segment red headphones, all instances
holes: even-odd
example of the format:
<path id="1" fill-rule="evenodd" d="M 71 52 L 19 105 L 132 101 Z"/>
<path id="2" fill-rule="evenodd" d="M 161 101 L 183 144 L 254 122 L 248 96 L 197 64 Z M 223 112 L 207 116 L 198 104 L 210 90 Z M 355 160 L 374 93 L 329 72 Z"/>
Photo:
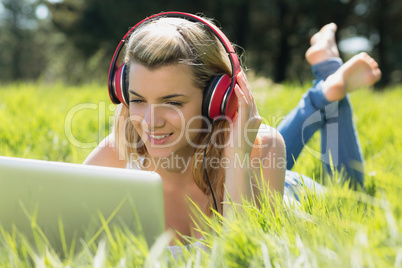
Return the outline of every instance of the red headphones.
<path id="1" fill-rule="evenodd" d="M 108 88 L 111 101 L 115 104 L 124 103 L 127 107 L 129 103 L 128 90 L 126 83 L 126 65 L 120 53 L 126 42 L 126 38 L 140 25 L 149 20 L 158 17 L 172 17 L 183 18 L 193 22 L 202 22 L 220 41 L 228 54 L 232 70 L 232 76 L 226 74 L 213 77 L 209 82 L 203 94 L 202 112 L 203 116 L 212 119 L 216 119 L 222 116 L 226 116 L 233 119 L 238 106 L 237 98 L 234 92 L 234 88 L 236 84 L 236 76 L 240 73 L 241 69 L 239 61 L 232 45 L 225 35 L 215 26 L 200 17 L 191 14 L 179 12 L 165 12 L 148 17 L 141 21 L 129 30 L 120 42 L 116 49 L 109 69 L 108 80 Z"/>

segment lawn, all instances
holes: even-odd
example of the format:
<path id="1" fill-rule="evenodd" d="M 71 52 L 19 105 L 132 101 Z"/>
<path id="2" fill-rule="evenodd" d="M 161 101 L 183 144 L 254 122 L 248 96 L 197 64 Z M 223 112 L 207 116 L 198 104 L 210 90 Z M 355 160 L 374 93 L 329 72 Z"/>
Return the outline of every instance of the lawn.
<path id="1" fill-rule="evenodd" d="M 43 254 L 35 253 L 35 245 L 28 245 L 17 235 L 0 232 L 0 267 L 48 266 L 73 267 L 101 267 L 101 265 L 117 267 L 149 266 L 172 267 L 386 267 L 402 267 L 402 181 L 400 177 L 402 173 L 402 119 L 400 115 L 402 103 L 402 87 L 393 87 L 379 93 L 366 88 L 351 94 L 355 120 L 359 133 L 365 161 L 365 191 L 353 191 L 335 182 L 329 184 L 325 196 L 318 197 L 307 190 L 299 205 L 284 206 L 279 197 L 275 215 L 266 203 L 258 210 L 244 203 L 246 212 L 230 222 L 204 219 L 212 230 L 204 236 L 203 242 L 209 250 L 184 249 L 183 258 L 172 259 L 164 249 L 164 240 L 149 251 L 138 244 L 138 240 L 118 230 L 113 231 L 113 236 L 79 253 L 61 257 L 50 250 Z M 50 86 L 33 83 L 16 83 L 0 87 L 0 155 L 77 163 L 82 163 L 88 154 L 109 132 L 114 106 L 110 104 L 106 86 L 92 84 L 75 87 L 58 84 Z M 293 84 L 275 85 L 262 78 L 252 78 L 251 82 L 263 122 L 275 126 L 295 106 L 308 85 L 301 86 Z M 319 180 L 321 173 L 321 162 L 305 149 L 297 162 L 298 171 Z M 319 133 L 307 145 L 314 150 L 319 150 Z"/>

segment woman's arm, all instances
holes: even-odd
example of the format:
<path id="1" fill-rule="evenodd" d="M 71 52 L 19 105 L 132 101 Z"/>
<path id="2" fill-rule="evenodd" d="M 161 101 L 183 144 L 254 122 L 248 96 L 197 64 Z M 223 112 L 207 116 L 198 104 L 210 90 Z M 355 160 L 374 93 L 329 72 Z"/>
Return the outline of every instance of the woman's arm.
<path id="1" fill-rule="evenodd" d="M 111 134 L 101 141 L 101 142 L 88 156 L 83 163 L 87 165 L 94 165 L 111 167 L 122 168 L 126 168 L 127 162 L 124 156 L 119 155 L 119 152 L 116 146 L 115 141 L 114 134 Z"/>
<path id="2" fill-rule="evenodd" d="M 252 151 L 250 159 L 250 170 L 251 180 L 253 187 L 253 191 L 257 206 L 260 206 L 258 197 L 262 194 L 268 193 L 272 198 L 274 194 L 278 193 L 283 196 L 284 191 L 286 167 L 286 151 L 284 139 L 280 133 L 274 128 L 263 124 L 259 132 Z M 273 201 L 271 198 L 270 202 L 273 206 Z M 267 185 L 269 188 L 265 188 Z"/>
<path id="3" fill-rule="evenodd" d="M 255 102 L 244 73 L 240 73 L 237 78 L 238 84 L 235 88 L 235 92 L 239 102 L 238 114 L 231 126 L 228 145 L 224 151 L 224 156 L 229 159 L 229 164 L 225 170 L 225 189 L 223 211 L 223 215 L 226 217 L 231 214 L 231 204 L 226 203 L 230 201 L 236 204 L 241 204 L 243 198 L 259 206 L 257 197 L 261 194 L 259 189 L 269 183 L 269 190 L 273 193 L 278 192 L 283 195 L 286 167 L 285 146 L 284 141 L 280 133 L 273 128 L 266 126 L 259 132 L 261 122 L 261 118 L 258 113 Z"/>
<path id="4" fill-rule="evenodd" d="M 236 204 L 242 204 L 242 200 L 245 199 L 255 204 L 250 174 L 249 160 L 257 135 L 259 127 L 261 123 L 261 118 L 258 113 L 255 102 L 245 75 L 242 71 L 237 77 L 237 84 L 234 89 L 238 100 L 238 110 L 236 116 L 230 124 L 230 133 L 224 151 L 224 157 L 228 159 L 228 164 L 225 169 L 225 188 L 223 210 L 224 217 L 229 217 L 232 213 L 232 205 L 227 203 L 230 201 Z"/>

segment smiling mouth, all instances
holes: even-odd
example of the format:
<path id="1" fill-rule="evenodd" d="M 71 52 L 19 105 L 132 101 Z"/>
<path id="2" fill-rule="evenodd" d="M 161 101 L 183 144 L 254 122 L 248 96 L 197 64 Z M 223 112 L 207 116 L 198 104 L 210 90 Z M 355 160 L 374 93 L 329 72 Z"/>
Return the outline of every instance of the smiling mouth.
<path id="1" fill-rule="evenodd" d="M 149 133 L 147 133 L 152 139 L 157 140 L 161 140 L 173 134 L 173 133 L 161 135 L 153 135 Z"/>

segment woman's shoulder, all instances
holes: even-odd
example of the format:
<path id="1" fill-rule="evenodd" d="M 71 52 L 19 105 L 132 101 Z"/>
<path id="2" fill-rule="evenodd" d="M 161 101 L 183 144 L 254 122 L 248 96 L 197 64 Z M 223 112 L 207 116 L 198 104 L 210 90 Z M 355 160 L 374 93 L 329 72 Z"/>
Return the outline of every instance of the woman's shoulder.
<path id="1" fill-rule="evenodd" d="M 259 127 L 258 133 L 255 140 L 251 155 L 254 156 L 260 156 L 262 155 L 264 151 L 268 150 L 270 151 L 274 150 L 278 152 L 284 152 L 285 150 L 285 143 L 283 138 L 279 131 L 269 125 L 261 124 L 260 129 Z"/>
<path id="2" fill-rule="evenodd" d="M 282 136 L 279 131 L 275 128 L 271 126 L 265 124 L 261 124 L 259 128 L 257 137 L 265 139 L 269 139 L 273 141 L 276 140 L 283 140 Z"/>
<path id="3" fill-rule="evenodd" d="M 112 167 L 122 168 L 126 168 L 127 162 L 124 156 L 120 154 L 116 145 L 114 135 L 110 133 L 110 135 L 103 139 L 99 144 L 88 156 L 85 160 L 83 164 L 90 165 L 94 165 Z"/>

